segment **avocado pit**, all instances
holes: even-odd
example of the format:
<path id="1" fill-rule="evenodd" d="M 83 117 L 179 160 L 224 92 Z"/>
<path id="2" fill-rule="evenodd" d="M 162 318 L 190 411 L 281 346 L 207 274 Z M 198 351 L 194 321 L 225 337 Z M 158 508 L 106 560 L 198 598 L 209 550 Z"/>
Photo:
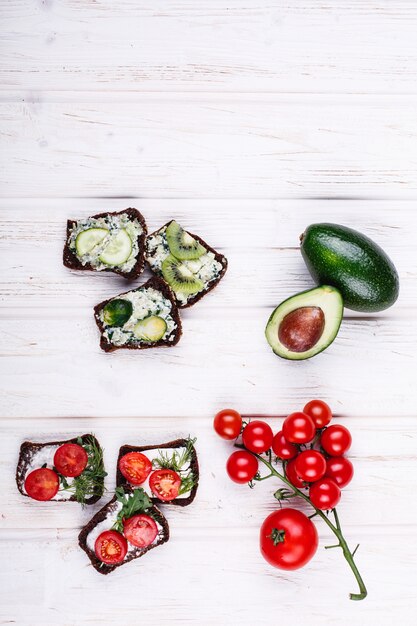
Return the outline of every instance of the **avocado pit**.
<path id="1" fill-rule="evenodd" d="M 305 306 L 296 309 L 287 314 L 282 320 L 278 329 L 278 339 L 286 348 L 292 352 L 299 353 L 305 352 L 313 348 L 319 341 L 323 333 L 325 326 L 325 316 L 323 310 L 317 306 Z"/>

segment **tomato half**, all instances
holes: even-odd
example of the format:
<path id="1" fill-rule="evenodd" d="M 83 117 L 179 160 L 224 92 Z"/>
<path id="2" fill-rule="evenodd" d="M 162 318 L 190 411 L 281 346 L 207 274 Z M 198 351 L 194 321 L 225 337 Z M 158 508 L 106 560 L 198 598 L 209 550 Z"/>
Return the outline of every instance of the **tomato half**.
<path id="1" fill-rule="evenodd" d="M 296 412 L 289 415 L 284 421 L 282 431 L 285 438 L 291 443 L 302 444 L 310 442 L 314 437 L 316 432 L 316 428 L 311 417 L 301 412 Z"/>
<path id="2" fill-rule="evenodd" d="M 325 476 L 330 478 L 335 481 L 338 486 L 342 489 L 348 484 L 349 484 L 353 477 L 354 471 L 353 465 L 350 460 L 345 457 L 331 457 L 327 459 L 327 466 Z"/>
<path id="3" fill-rule="evenodd" d="M 272 449 L 275 455 L 279 458 L 283 460 L 289 460 L 297 456 L 298 452 L 298 448 L 293 444 L 287 441 L 283 434 L 281 430 L 274 436 L 272 444 Z"/>
<path id="4" fill-rule="evenodd" d="M 56 472 L 48 468 L 40 468 L 32 471 L 26 476 L 24 486 L 25 490 L 29 497 L 39 501 L 47 501 L 52 499 L 58 491 L 59 487 L 59 478 Z"/>
<path id="5" fill-rule="evenodd" d="M 232 453 L 227 462 L 226 467 L 227 472 L 231 480 L 237 483 L 242 484 L 250 482 L 256 474 L 258 470 L 258 460 L 250 453 L 244 450 L 239 450 Z"/>
<path id="6" fill-rule="evenodd" d="M 232 409 L 225 409 L 216 414 L 213 424 L 214 429 L 219 436 L 227 440 L 231 440 L 235 439 L 239 436 L 242 426 L 242 417 L 238 412 Z"/>
<path id="7" fill-rule="evenodd" d="M 297 459 L 292 459 L 286 464 L 285 469 L 285 473 L 286 477 L 295 487 L 299 488 L 303 488 L 304 484 L 297 474 L 295 468 L 295 460 Z"/>
<path id="8" fill-rule="evenodd" d="M 123 528 L 124 535 L 129 542 L 133 545 L 140 548 L 144 548 L 150 545 L 155 539 L 158 533 L 158 529 L 156 523 L 153 518 L 145 514 L 133 515 L 128 519 L 123 521 Z"/>
<path id="9" fill-rule="evenodd" d="M 121 533 L 111 530 L 109 531 L 105 531 L 98 536 L 95 542 L 95 552 L 98 559 L 107 564 L 115 564 L 123 561 L 126 555 L 128 547 L 125 537 Z"/>
<path id="10" fill-rule="evenodd" d="M 339 502 L 341 497 L 341 491 L 335 481 L 329 478 L 322 478 L 322 479 L 314 483 L 310 486 L 309 497 L 314 506 L 321 510 L 329 510 L 335 508 Z"/>
<path id="11" fill-rule="evenodd" d="M 341 456 L 347 452 L 351 446 L 352 440 L 351 434 L 347 428 L 341 425 L 331 425 L 322 432 L 320 439 L 320 443 L 325 452 L 332 456 Z"/>
<path id="12" fill-rule="evenodd" d="M 160 469 L 154 471 L 150 476 L 149 481 L 150 489 L 156 497 L 163 501 L 171 501 L 177 497 L 181 486 L 181 478 L 175 471 L 168 469 Z"/>
<path id="13" fill-rule="evenodd" d="M 139 452 L 131 452 L 124 455 L 119 461 L 119 468 L 122 474 L 126 479 L 129 482 L 134 485 L 140 485 L 146 480 L 152 470 L 152 463 L 145 455 Z"/>
<path id="14" fill-rule="evenodd" d="M 295 460 L 294 465 L 295 472 L 300 479 L 307 482 L 314 482 L 323 477 L 326 471 L 326 460 L 323 454 L 315 450 L 305 450 L 299 454 Z"/>
<path id="15" fill-rule="evenodd" d="M 242 436 L 244 446 L 250 451 L 259 454 L 264 452 L 271 448 L 273 439 L 273 433 L 271 428 L 267 423 L 260 420 L 255 420 L 251 422 L 244 428 Z"/>
<path id="16" fill-rule="evenodd" d="M 302 567 L 308 563 L 314 555 L 318 546 L 318 535 L 314 524 L 303 512 L 290 508 L 284 508 L 270 514 L 263 523 L 260 532 L 260 546 L 261 552 L 266 561 L 275 567 L 285 570 L 294 570 Z"/>
<path id="17" fill-rule="evenodd" d="M 316 400 L 312 400 L 305 405 L 303 412 L 311 417 L 317 429 L 320 429 L 329 424 L 332 418 L 332 412 L 329 406 L 323 401 L 315 399 Z"/>
<path id="18" fill-rule="evenodd" d="M 65 443 L 56 450 L 54 457 L 54 465 L 57 471 L 64 476 L 69 477 L 76 477 L 82 474 L 88 463 L 88 456 L 86 450 L 80 445 L 72 443 Z"/>

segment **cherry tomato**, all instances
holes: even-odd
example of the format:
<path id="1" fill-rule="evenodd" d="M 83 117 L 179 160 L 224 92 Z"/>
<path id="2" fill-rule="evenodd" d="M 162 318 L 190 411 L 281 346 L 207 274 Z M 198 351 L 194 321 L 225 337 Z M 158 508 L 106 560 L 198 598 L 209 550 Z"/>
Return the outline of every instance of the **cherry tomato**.
<path id="1" fill-rule="evenodd" d="M 45 468 L 40 468 L 32 471 L 26 476 L 24 486 L 25 490 L 29 497 L 39 501 L 47 501 L 52 499 L 58 491 L 59 487 L 59 478 L 56 472 L 51 469 Z"/>
<path id="2" fill-rule="evenodd" d="M 309 497 L 314 506 L 321 510 L 329 510 L 335 508 L 339 502 L 341 497 L 341 491 L 335 481 L 329 478 L 322 478 L 322 479 L 314 483 L 310 486 Z"/>
<path id="3" fill-rule="evenodd" d="M 275 455 L 279 458 L 283 460 L 289 460 L 297 456 L 298 452 L 298 448 L 293 444 L 287 441 L 283 434 L 280 430 L 274 437 L 272 444 L 272 449 Z"/>
<path id="4" fill-rule="evenodd" d="M 129 452 L 119 459 L 119 467 L 120 471 L 127 481 L 134 485 L 140 485 L 146 480 L 152 470 L 152 463 L 145 455 L 139 452 Z"/>
<path id="5" fill-rule="evenodd" d="M 289 415 L 284 421 L 282 431 L 285 438 L 291 443 L 302 444 L 310 442 L 314 437 L 316 432 L 316 428 L 311 417 L 301 412 L 296 412 Z"/>
<path id="6" fill-rule="evenodd" d="M 214 425 L 214 429 L 218 435 L 224 439 L 230 440 L 236 439 L 239 435 L 242 427 L 242 417 L 238 412 L 232 409 L 225 409 L 216 414 L 213 425 Z"/>
<path id="7" fill-rule="evenodd" d="M 129 542 L 133 545 L 140 548 L 144 548 L 150 545 L 155 539 L 158 533 L 158 529 L 156 523 L 153 518 L 145 514 L 133 515 L 128 519 L 123 521 L 123 529 L 124 535 Z"/>
<path id="8" fill-rule="evenodd" d="M 88 456 L 86 450 L 80 445 L 73 443 L 65 443 L 56 450 L 54 457 L 54 465 L 57 471 L 64 476 L 69 477 L 76 477 L 82 474 L 88 463 Z"/>
<path id="9" fill-rule="evenodd" d="M 350 460 L 344 457 L 331 457 L 327 459 L 327 466 L 325 476 L 330 478 L 335 481 L 339 488 L 344 488 L 352 479 L 354 472 L 353 465 Z"/>
<path id="10" fill-rule="evenodd" d="M 314 482 L 323 477 L 326 471 L 326 460 L 323 454 L 315 450 L 305 450 L 298 455 L 294 463 L 294 468 L 297 475 L 301 480 L 308 482 Z"/>
<path id="11" fill-rule="evenodd" d="M 95 542 L 95 552 L 98 559 L 107 564 L 115 564 L 123 561 L 126 555 L 128 547 L 125 537 L 121 533 L 111 530 L 102 532 L 97 538 Z"/>
<path id="12" fill-rule="evenodd" d="M 258 470 L 258 460 L 253 455 L 248 452 L 243 450 L 239 450 L 231 454 L 227 462 L 226 469 L 231 480 L 237 483 L 242 484 L 250 482 L 254 477 Z"/>
<path id="13" fill-rule="evenodd" d="M 285 469 L 285 474 L 287 478 L 294 486 L 298 488 L 302 488 L 304 487 L 304 483 L 303 482 L 298 476 L 295 469 L 295 460 L 297 459 L 292 459 L 286 464 Z"/>
<path id="14" fill-rule="evenodd" d="M 351 445 L 352 441 L 351 435 L 348 429 L 341 425 L 332 425 L 322 432 L 320 439 L 320 443 L 323 449 L 331 456 L 341 456 L 347 452 Z"/>
<path id="15" fill-rule="evenodd" d="M 293 508 L 284 508 L 270 514 L 263 523 L 260 532 L 260 546 L 261 552 L 266 561 L 275 567 L 285 570 L 294 570 L 302 567 L 308 563 L 314 555 L 318 546 L 318 535 L 314 523 L 303 513 Z"/>
<path id="16" fill-rule="evenodd" d="M 244 428 L 242 436 L 244 446 L 250 451 L 259 454 L 263 453 L 271 447 L 273 439 L 273 433 L 271 427 L 265 422 L 259 420 L 255 420 L 251 422 Z"/>
<path id="17" fill-rule="evenodd" d="M 315 399 L 317 400 L 312 400 L 305 405 L 303 412 L 311 417 L 317 429 L 320 429 L 329 424 L 332 418 L 332 412 L 329 406 L 323 401 Z"/>
<path id="18" fill-rule="evenodd" d="M 156 497 L 163 501 L 170 501 L 174 499 L 178 496 L 181 485 L 181 478 L 177 472 L 169 469 L 160 469 L 155 471 L 150 475 L 149 484 L 151 490 Z"/>

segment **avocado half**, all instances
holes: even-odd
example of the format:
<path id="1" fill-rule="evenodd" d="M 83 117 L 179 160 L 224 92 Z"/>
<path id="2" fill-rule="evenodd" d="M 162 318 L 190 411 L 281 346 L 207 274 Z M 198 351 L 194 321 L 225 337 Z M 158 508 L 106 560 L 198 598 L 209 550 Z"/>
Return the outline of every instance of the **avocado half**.
<path id="1" fill-rule="evenodd" d="M 265 331 L 266 338 L 274 353 L 283 358 L 291 360 L 302 360 L 310 358 L 325 350 L 335 339 L 339 330 L 343 315 L 343 298 L 338 289 L 326 285 L 296 294 L 279 304 L 269 318 Z"/>

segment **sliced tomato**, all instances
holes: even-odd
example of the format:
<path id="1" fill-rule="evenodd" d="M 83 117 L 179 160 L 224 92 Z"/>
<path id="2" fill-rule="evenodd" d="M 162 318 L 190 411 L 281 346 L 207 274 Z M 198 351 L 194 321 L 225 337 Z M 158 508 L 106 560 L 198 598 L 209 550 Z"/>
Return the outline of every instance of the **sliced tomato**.
<path id="1" fill-rule="evenodd" d="M 133 485 L 140 485 L 146 480 L 152 470 L 152 463 L 145 455 L 139 452 L 130 452 L 123 456 L 119 461 L 119 468 L 124 477 Z"/>
<path id="2" fill-rule="evenodd" d="M 80 445 L 72 443 L 65 443 L 56 450 L 54 457 L 54 465 L 57 471 L 64 476 L 69 477 L 76 477 L 82 474 L 88 463 L 88 456 L 86 450 Z"/>
<path id="3" fill-rule="evenodd" d="M 115 564 L 123 561 L 126 555 L 128 547 L 125 537 L 121 533 L 111 530 L 109 531 L 105 531 L 98 536 L 95 542 L 95 552 L 98 559 L 107 564 Z"/>
<path id="4" fill-rule="evenodd" d="M 59 478 L 56 472 L 48 468 L 40 468 L 32 471 L 26 477 L 24 485 L 25 490 L 29 497 L 39 501 L 47 501 L 52 499 L 58 491 L 59 487 Z"/>
<path id="5" fill-rule="evenodd" d="M 128 519 L 123 521 L 124 535 L 129 542 L 133 545 L 140 548 L 144 548 L 150 545 L 155 539 L 158 533 L 158 529 L 156 523 L 153 518 L 145 514 L 138 514 L 140 515 L 135 515 Z"/>
<path id="6" fill-rule="evenodd" d="M 168 469 L 160 469 L 154 471 L 150 476 L 149 481 L 150 489 L 156 497 L 163 501 L 171 501 L 177 497 L 181 486 L 181 478 L 175 471 Z"/>

